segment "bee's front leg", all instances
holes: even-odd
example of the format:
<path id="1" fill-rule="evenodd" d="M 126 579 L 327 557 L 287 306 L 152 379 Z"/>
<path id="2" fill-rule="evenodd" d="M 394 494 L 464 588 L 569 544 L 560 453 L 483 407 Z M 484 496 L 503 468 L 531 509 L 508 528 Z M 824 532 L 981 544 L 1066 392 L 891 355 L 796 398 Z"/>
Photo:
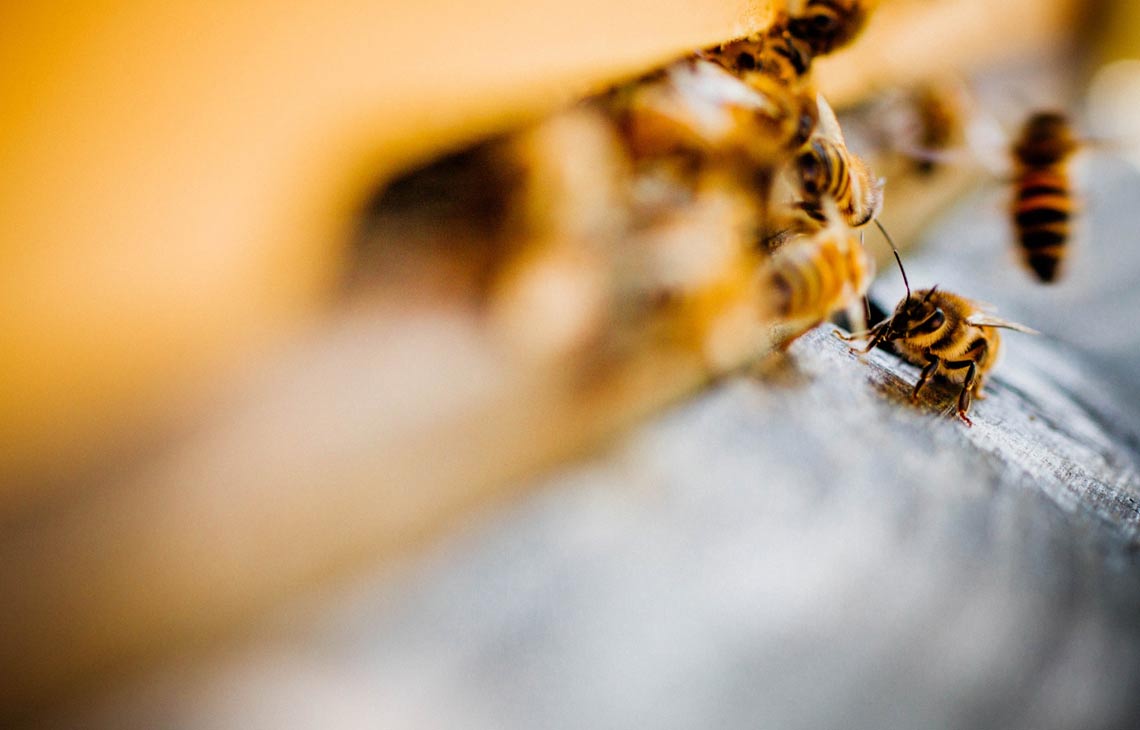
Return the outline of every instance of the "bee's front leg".
<path id="1" fill-rule="evenodd" d="M 886 320 L 867 331 L 845 335 L 837 330 L 833 331 L 835 335 L 842 340 L 848 342 L 858 339 L 862 339 L 866 337 L 870 337 L 869 341 L 863 349 L 851 348 L 851 352 L 858 354 L 865 354 L 869 352 L 883 340 L 886 333 L 886 328 L 890 320 Z"/>

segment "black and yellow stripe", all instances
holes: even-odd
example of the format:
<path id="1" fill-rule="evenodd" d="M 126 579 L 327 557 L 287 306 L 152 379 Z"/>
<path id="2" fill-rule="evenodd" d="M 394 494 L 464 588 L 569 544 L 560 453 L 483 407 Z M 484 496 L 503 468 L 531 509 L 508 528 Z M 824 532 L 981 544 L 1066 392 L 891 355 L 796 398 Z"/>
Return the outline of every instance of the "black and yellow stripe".
<path id="1" fill-rule="evenodd" d="M 776 300 L 773 313 L 781 319 L 792 321 L 804 320 L 821 321 L 848 304 L 851 299 L 864 291 L 869 278 L 869 266 L 860 243 L 854 238 L 845 238 L 825 233 L 814 237 L 805 237 L 784 246 L 772 260 L 770 291 L 775 292 Z"/>
<path id="2" fill-rule="evenodd" d="M 1057 280 L 1067 253 L 1075 204 L 1066 162 L 1078 145 L 1066 117 L 1056 112 L 1041 112 L 1033 115 L 1028 119 L 1013 150 L 1014 159 L 1017 166 L 1013 205 L 1013 221 L 1022 258 L 1040 282 L 1049 283 Z"/>
<path id="3" fill-rule="evenodd" d="M 1061 167 L 1055 167 L 1025 169 L 1017 180 L 1013 213 L 1018 242 L 1023 260 L 1041 282 L 1048 283 L 1056 281 L 1067 252 L 1067 245 L 1070 238 L 1071 220 L 1074 205 L 1067 174 Z"/>
<path id="4" fill-rule="evenodd" d="M 801 154 L 797 161 L 804 200 L 799 205 L 810 217 L 823 223 L 826 219 L 822 207 L 822 199 L 829 197 L 833 199 L 845 223 L 852 227 L 859 227 L 869 222 L 875 214 L 873 200 L 863 200 L 864 191 L 858 188 L 855 176 L 854 159 L 845 147 L 826 138 L 816 137 Z M 861 173 L 867 172 L 860 168 Z"/>

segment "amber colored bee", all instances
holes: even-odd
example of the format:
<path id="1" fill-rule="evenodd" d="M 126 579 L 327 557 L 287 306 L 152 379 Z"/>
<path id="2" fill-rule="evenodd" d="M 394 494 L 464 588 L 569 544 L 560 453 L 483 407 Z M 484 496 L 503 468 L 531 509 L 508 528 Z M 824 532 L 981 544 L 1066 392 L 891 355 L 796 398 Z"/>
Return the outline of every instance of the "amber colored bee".
<path id="1" fill-rule="evenodd" d="M 810 46 L 793 36 L 782 23 L 776 22 L 766 31 L 741 39 L 725 43 L 716 48 L 703 51 L 702 56 L 743 77 L 749 77 L 756 73 L 764 74 L 791 86 L 804 81 L 810 73 L 812 54 Z"/>
<path id="2" fill-rule="evenodd" d="M 998 358 L 1001 342 L 998 330 L 1002 328 L 1037 334 L 1027 327 L 992 316 L 976 302 L 951 292 L 939 290 L 937 286 L 912 293 L 903 271 L 907 294 L 890 317 L 866 332 L 840 337 L 847 340 L 869 337 L 867 345 L 861 352 L 865 354 L 881 342 L 893 342 L 899 355 L 910 363 L 923 367 L 921 375 L 912 392 L 912 400 L 917 400 L 922 389 L 932 376 L 939 376 L 962 386 L 957 401 L 957 414 L 968 426 L 973 424 L 967 415 L 973 398 L 984 399 L 982 391 L 986 377 Z M 903 265 L 894 251 L 901 271 Z"/>
<path id="3" fill-rule="evenodd" d="M 883 204 L 883 186 L 863 160 L 849 151 L 834 113 L 823 97 L 818 96 L 819 121 L 816 130 L 795 160 L 795 174 L 803 199 L 799 206 L 812 218 L 823 222 L 822 202 L 825 197 L 834 199 L 843 222 L 852 227 L 861 227 L 878 216 Z"/>
<path id="4" fill-rule="evenodd" d="M 793 37 L 807 43 L 814 55 L 825 55 L 849 43 L 862 31 L 868 16 L 878 0 L 792 0 L 788 3 L 790 18 L 788 28 Z"/>
<path id="5" fill-rule="evenodd" d="M 930 175 L 937 169 L 938 157 L 962 143 L 966 123 L 964 103 L 960 89 L 952 84 L 926 83 L 913 91 L 912 104 L 915 126 L 914 143 L 917 148 L 914 163 L 915 171 L 923 175 Z"/>
<path id="6" fill-rule="evenodd" d="M 792 92 L 776 79 L 758 73 L 748 84 L 718 64 L 699 58 L 677 62 L 657 75 L 631 84 L 610 95 L 606 102 L 619 127 L 635 161 L 684 160 L 694 168 L 716 166 L 734 168 L 744 179 L 755 177 L 779 165 L 802 144 L 815 125 L 816 99 Z"/>
<path id="7" fill-rule="evenodd" d="M 1028 118 L 1012 148 L 1014 164 L 1014 194 L 1012 204 L 1013 219 L 1021 254 L 1026 264 L 1041 282 L 1048 283 L 1056 280 L 1066 253 L 1066 245 L 1070 237 L 1070 222 L 1075 206 L 1068 168 L 1069 158 L 1078 150 L 1079 142 L 1067 117 L 1059 112 L 1036 112 Z"/>
<path id="8" fill-rule="evenodd" d="M 793 37 L 786 27 L 786 20 L 777 20 L 766 31 L 703 51 L 699 56 L 721 66 L 769 100 L 773 108 L 760 120 L 766 137 L 773 141 L 778 148 L 793 152 L 807 142 L 817 122 L 816 95 L 810 74 L 812 54 L 807 44 Z"/>
<path id="9" fill-rule="evenodd" d="M 864 295 L 873 275 L 873 264 L 856 233 L 846 226 L 835 222 L 815 233 L 794 236 L 773 253 L 764 270 L 765 290 L 770 292 L 769 316 L 775 319 L 785 334 L 783 344 L 787 344 L 834 314 L 859 302 Z"/>

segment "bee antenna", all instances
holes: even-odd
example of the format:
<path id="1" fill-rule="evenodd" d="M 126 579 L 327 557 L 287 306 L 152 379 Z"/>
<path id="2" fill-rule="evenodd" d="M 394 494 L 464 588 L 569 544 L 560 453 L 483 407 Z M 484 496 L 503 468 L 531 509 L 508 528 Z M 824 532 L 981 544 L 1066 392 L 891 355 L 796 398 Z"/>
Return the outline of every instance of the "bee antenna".
<path id="1" fill-rule="evenodd" d="M 898 251 L 893 241 L 885 228 L 876 217 L 874 222 L 890 246 L 901 273 L 907 293 L 907 300 L 911 295 L 911 291 L 909 286 L 909 282 Z"/>

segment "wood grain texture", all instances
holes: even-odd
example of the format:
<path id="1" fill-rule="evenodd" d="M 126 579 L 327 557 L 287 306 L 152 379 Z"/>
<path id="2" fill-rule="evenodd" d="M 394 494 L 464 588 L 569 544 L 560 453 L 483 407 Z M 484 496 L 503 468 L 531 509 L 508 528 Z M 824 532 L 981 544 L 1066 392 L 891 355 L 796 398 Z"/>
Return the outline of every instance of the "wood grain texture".
<path id="1" fill-rule="evenodd" d="M 1140 641 L 1135 610 L 1140 600 L 1140 482 L 1134 454 L 1119 443 L 1126 420 L 1069 353 L 1016 345 L 969 428 L 939 415 L 941 391 L 917 409 L 905 400 L 918 371 L 879 351 L 860 361 L 824 329 L 802 340 L 765 377 L 737 377 L 656 419 L 605 453 L 535 483 L 528 498 L 449 539 L 414 562 L 341 592 L 334 603 L 276 613 L 246 649 L 175 665 L 106 699 L 77 724 L 110 727 L 127 720 L 145 725 L 302 727 L 315 700 L 345 728 L 365 727 L 377 716 L 406 727 L 649 727 L 744 726 L 826 728 L 1113 728 L 1139 709 Z"/>
<path id="2" fill-rule="evenodd" d="M 610 447 L 527 484 L 512 507 L 489 512 L 431 549 L 324 594 L 268 612 L 243 642 L 185 655 L 59 717 L 64 726 L 173 725 L 204 728 L 259 725 L 303 728 L 315 715 L 345 728 L 368 727 L 379 717 L 407 727 L 663 727 L 754 726 L 790 728 L 1119 728 L 1140 713 L 1140 436 L 1135 330 L 1116 327 L 1140 309 L 1134 285 L 1140 264 L 1132 239 L 1140 211 L 1126 204 L 1140 188 L 1137 172 L 1112 160 L 1094 160 L 1089 233 L 1064 284 L 1042 289 L 1005 258 L 1009 239 L 1000 208 L 981 196 L 965 203 L 932 229 L 924 254 L 908 257 L 913 282 L 942 284 L 1001 305 L 1001 312 L 1046 331 L 1042 338 L 1012 334 L 971 429 L 941 414 L 955 394 L 932 387 L 917 407 L 907 400 L 919 370 L 880 350 L 858 359 L 824 327 L 797 342 L 786 355 L 722 383 L 651 420 Z M 898 289 L 888 277 L 876 294 L 888 305 Z"/>

